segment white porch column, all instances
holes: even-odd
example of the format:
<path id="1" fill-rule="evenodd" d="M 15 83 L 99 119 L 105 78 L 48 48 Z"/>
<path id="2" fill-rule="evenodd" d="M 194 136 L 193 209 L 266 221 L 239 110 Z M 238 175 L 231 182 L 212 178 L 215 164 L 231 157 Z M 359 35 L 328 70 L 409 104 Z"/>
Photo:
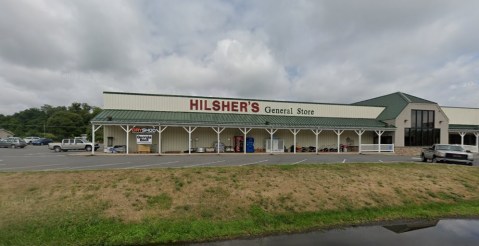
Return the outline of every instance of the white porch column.
<path id="1" fill-rule="evenodd" d="M 314 130 L 310 130 L 315 134 L 316 146 L 316 154 L 318 154 L 318 146 L 319 148 L 318 143 L 318 136 L 322 131 L 323 130 L 315 129 Z"/>
<path id="2" fill-rule="evenodd" d="M 337 151 L 339 154 L 340 150 L 340 135 L 345 131 L 343 130 L 334 130 L 334 131 L 337 135 Z"/>
<path id="3" fill-rule="evenodd" d="M 188 129 L 185 127 L 183 127 L 184 130 L 188 132 L 188 137 L 189 135 L 188 142 L 188 154 L 191 154 L 191 133 L 195 130 L 196 130 L 197 127 L 194 127 L 193 130 L 191 126 L 189 126 Z"/>
<path id="4" fill-rule="evenodd" d="M 273 154 L 272 146 L 273 144 L 273 137 L 274 133 L 279 129 L 274 129 L 270 128 L 272 129 L 265 129 L 270 135 L 270 153 Z"/>
<path id="5" fill-rule="evenodd" d="M 467 133 L 465 132 L 459 132 L 459 133 L 461 137 L 461 146 L 464 146 L 464 138 Z"/>
<path id="6" fill-rule="evenodd" d="M 132 128 L 136 127 L 134 125 L 131 129 L 129 125 L 128 126 L 127 124 L 126 129 L 122 126 L 120 126 L 126 133 L 126 154 L 129 154 L 129 133 L 131 132 Z"/>
<path id="7" fill-rule="evenodd" d="M 355 130 L 356 133 L 359 137 L 359 145 L 358 150 L 359 152 L 357 153 L 361 153 L 362 136 L 364 134 L 365 130 Z"/>
<path id="8" fill-rule="evenodd" d="M 476 138 L 476 146 L 478 150 L 478 154 L 479 152 L 479 132 L 474 132 L 474 134 Z"/>
<path id="9" fill-rule="evenodd" d="M 246 142 L 247 134 L 253 129 L 251 128 L 246 128 L 245 126 L 244 130 L 241 128 L 238 129 L 244 134 L 243 145 L 244 154 L 246 154 Z"/>
<path id="10" fill-rule="evenodd" d="M 92 145 L 93 145 L 92 149 L 91 154 L 94 155 L 95 139 L 95 127 L 92 123 Z"/>
<path id="11" fill-rule="evenodd" d="M 378 136 L 378 152 L 381 152 L 381 138 L 382 134 L 386 131 L 382 130 L 375 130 L 375 132 Z"/>
<path id="12" fill-rule="evenodd" d="M 294 154 L 296 154 L 296 137 L 297 135 L 300 131 L 300 129 L 289 129 L 289 130 L 294 136 L 294 145 L 293 143 L 294 147 Z"/>
<path id="13" fill-rule="evenodd" d="M 217 134 L 217 154 L 218 154 L 221 152 L 219 151 L 220 147 L 219 149 L 220 143 L 220 134 L 223 130 L 224 131 L 225 128 L 222 128 L 218 126 L 219 127 L 214 128 L 216 127 L 211 127 Z"/>
<path id="14" fill-rule="evenodd" d="M 92 124 L 92 143 L 93 145 L 91 154 L 94 155 L 95 147 L 95 132 L 103 126 L 101 125 L 96 128 L 95 129 L 95 125 Z"/>
<path id="15" fill-rule="evenodd" d="M 158 140 L 158 154 L 161 155 L 162 151 L 161 152 L 162 148 L 162 132 L 169 126 L 165 126 L 163 129 L 161 125 L 157 126 L 159 127 L 158 132 L 159 133 Z"/>

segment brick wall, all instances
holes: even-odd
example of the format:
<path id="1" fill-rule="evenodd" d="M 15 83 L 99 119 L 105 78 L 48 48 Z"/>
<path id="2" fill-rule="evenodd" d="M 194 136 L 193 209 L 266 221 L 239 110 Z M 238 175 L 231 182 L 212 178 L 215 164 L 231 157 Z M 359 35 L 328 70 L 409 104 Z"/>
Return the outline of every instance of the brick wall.
<path id="1" fill-rule="evenodd" d="M 420 155 L 423 148 L 424 147 L 395 147 L 395 154 L 399 155 L 410 156 L 418 156 Z"/>

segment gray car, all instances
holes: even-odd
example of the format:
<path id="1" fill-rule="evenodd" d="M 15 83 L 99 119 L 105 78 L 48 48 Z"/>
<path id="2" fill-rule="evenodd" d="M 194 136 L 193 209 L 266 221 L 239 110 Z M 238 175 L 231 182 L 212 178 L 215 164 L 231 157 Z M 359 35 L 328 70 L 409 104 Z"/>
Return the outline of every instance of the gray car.
<path id="1" fill-rule="evenodd" d="M 27 144 L 23 139 L 17 138 L 9 138 L 5 139 L 1 139 L 0 142 L 0 148 L 23 148 L 28 145 Z"/>

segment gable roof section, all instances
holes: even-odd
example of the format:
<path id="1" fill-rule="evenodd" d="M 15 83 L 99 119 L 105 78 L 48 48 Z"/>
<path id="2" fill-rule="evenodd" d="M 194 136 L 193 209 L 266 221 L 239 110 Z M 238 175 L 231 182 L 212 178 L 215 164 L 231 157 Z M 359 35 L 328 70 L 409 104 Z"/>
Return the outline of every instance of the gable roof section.
<path id="1" fill-rule="evenodd" d="M 196 126 L 216 126 L 239 127 L 260 127 L 265 128 L 269 126 L 277 128 L 309 128 L 350 129 L 372 128 L 377 129 L 392 128 L 385 123 L 375 119 L 328 118 L 324 117 L 307 117 L 287 116 L 265 115 L 226 114 L 207 113 L 175 112 L 149 111 L 105 109 L 91 120 L 92 124 L 120 124 L 167 125 L 172 125 L 185 126 L 189 125 Z"/>
<path id="2" fill-rule="evenodd" d="M 418 103 L 437 104 L 437 103 L 430 101 L 401 92 L 394 93 L 355 103 L 352 105 L 371 106 L 382 106 L 386 107 L 377 118 L 379 120 L 388 120 L 395 119 L 404 109 L 409 103 Z"/>

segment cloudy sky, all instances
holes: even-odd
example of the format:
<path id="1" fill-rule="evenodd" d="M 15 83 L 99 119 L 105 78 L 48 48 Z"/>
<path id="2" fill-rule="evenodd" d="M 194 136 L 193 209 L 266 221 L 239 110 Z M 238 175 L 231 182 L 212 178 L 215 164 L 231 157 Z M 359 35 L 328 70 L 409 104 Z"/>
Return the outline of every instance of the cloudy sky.
<path id="1" fill-rule="evenodd" d="M 73 102 L 83 102 L 102 107 L 102 91 L 111 91 L 249 98 L 337 103 L 350 103 L 400 91 L 424 98 L 446 106 L 479 107 L 479 0 L 416 0 L 394 1 L 374 0 L 296 1 L 266 0 L 203 0 L 136 1 L 100 0 L 65 1 L 47 0 L 0 0 L 0 114 L 8 115 L 32 107 L 69 105 Z"/>

